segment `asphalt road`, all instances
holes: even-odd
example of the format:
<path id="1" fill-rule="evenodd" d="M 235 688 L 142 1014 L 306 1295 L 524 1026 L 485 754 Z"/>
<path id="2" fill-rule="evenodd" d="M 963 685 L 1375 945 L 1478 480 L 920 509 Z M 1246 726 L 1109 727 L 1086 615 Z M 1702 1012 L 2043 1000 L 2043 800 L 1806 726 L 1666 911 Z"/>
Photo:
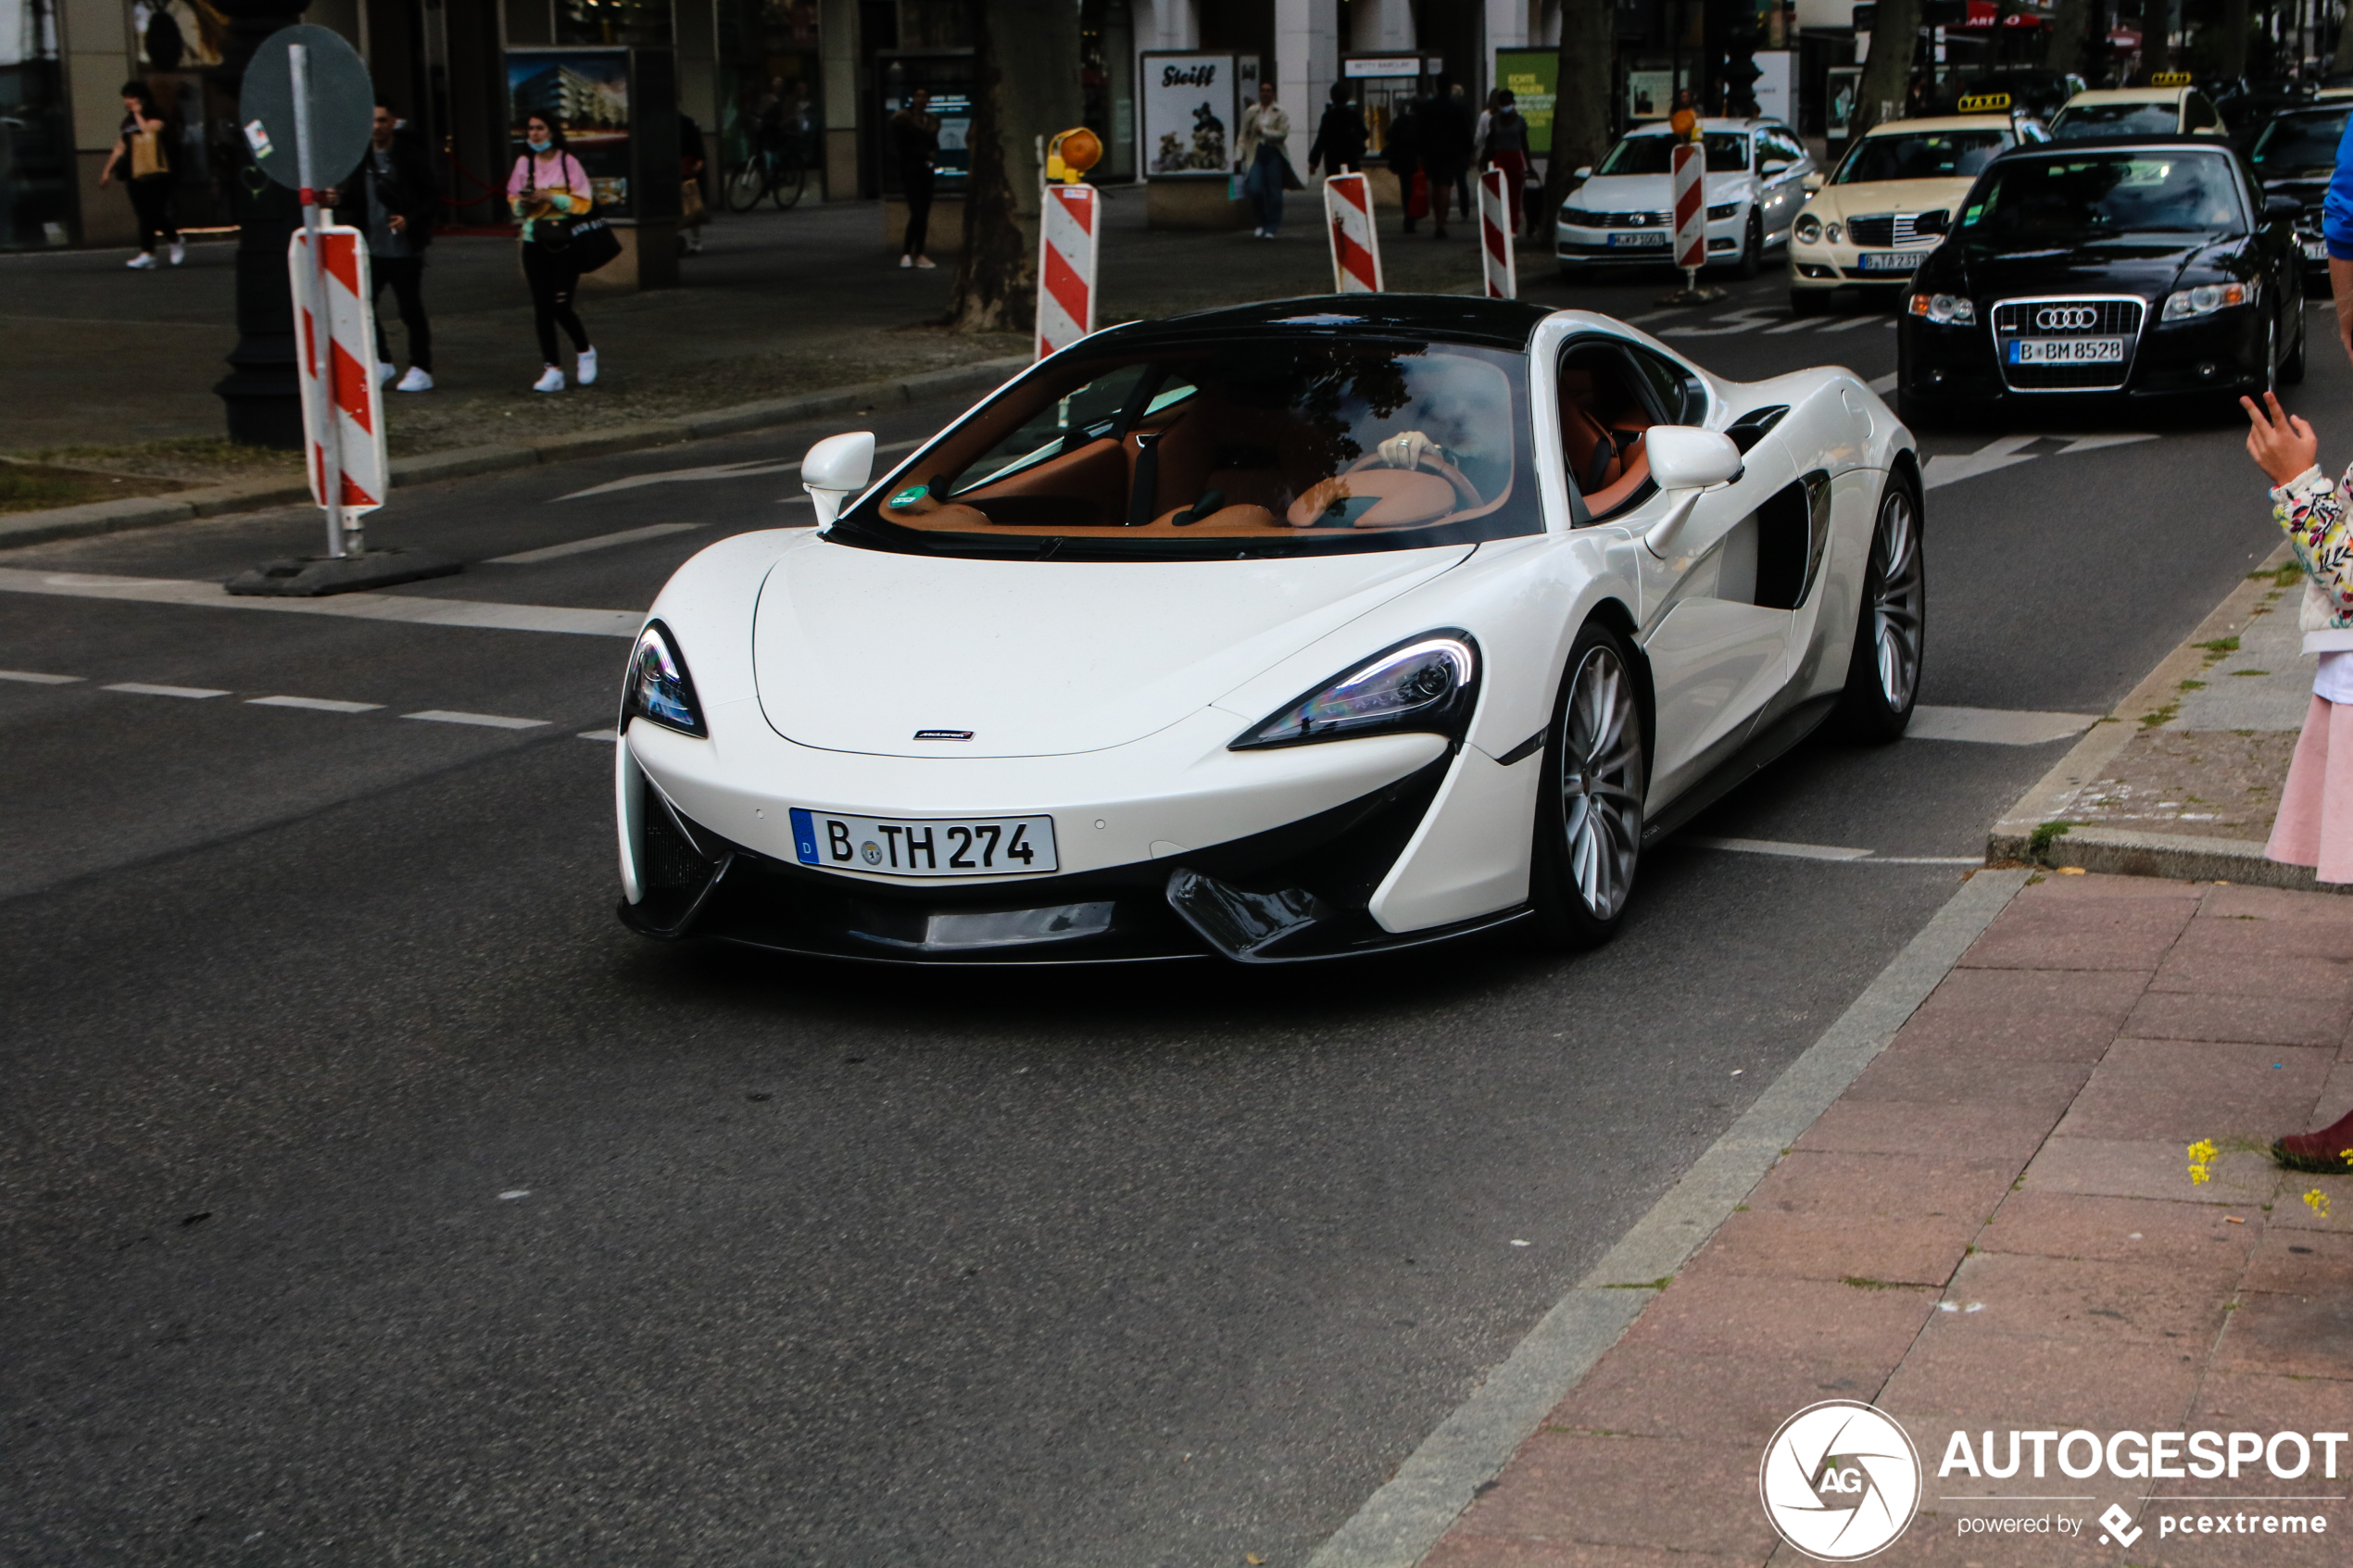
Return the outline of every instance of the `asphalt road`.
<path id="1" fill-rule="evenodd" d="M 608 743 L 622 639 L 6 591 L 0 667 L 78 680 L 0 686 L 0 1562 L 89 1563 L 1198 1564 L 1302 1562 L 1945 900 L 1960 868 L 1662 847 L 1617 944 L 1579 959 L 1478 946 L 1313 973 L 905 974 L 643 943 L 615 923 Z M 2274 544 L 2260 485 L 2226 424 L 2187 422 L 2132 444 L 2038 439 L 1929 493 L 1930 704 L 2096 713 L 2116 700 Z M 399 492 L 376 534 L 483 562 L 407 596 L 628 610 L 720 532 L 796 516 L 790 475 L 675 478 L 559 501 L 614 479 L 798 458 L 816 428 Z M 2063 748 L 1914 740 L 1876 751 L 1810 741 L 1686 833 L 1958 858 Z M 312 548 L 316 514 L 298 509 L 0 555 L 7 570 L 216 580 L 268 556 Z M 1769 277 L 1708 315 L 1648 322 L 1725 374 L 1748 377 L 1829 360 L 1883 375 L 1895 335 L 1876 317 L 1792 326 Z M 2339 436 L 2352 375 L 2316 313 L 2312 383 L 2292 400 Z M 514 564 L 492 558 L 672 523 L 672 533 Z M 1639 317 L 1657 280 L 1577 294 L 1577 301 Z M 915 437 L 944 411 L 913 408 L 873 420 L 885 443 Z M 1996 440 L 1986 431 L 1934 437 L 1940 463 Z"/>

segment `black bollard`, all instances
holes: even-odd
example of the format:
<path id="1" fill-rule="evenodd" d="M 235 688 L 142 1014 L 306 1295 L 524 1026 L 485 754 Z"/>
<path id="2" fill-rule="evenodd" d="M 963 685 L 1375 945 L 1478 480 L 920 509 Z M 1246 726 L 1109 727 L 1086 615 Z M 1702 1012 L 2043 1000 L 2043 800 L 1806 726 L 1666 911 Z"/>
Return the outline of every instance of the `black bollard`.
<path id="1" fill-rule="evenodd" d="M 240 339 L 226 358 L 233 370 L 213 389 L 225 404 L 227 433 L 233 442 L 297 451 L 304 444 L 292 296 L 287 258 L 292 233 L 301 220 L 296 194 L 262 174 L 239 132 L 228 175 L 233 217 L 240 228 L 236 261 L 236 321 Z M 232 105 L 236 101 L 246 66 L 261 41 L 299 19 L 309 0 L 214 0 L 232 23 L 218 78 Z"/>

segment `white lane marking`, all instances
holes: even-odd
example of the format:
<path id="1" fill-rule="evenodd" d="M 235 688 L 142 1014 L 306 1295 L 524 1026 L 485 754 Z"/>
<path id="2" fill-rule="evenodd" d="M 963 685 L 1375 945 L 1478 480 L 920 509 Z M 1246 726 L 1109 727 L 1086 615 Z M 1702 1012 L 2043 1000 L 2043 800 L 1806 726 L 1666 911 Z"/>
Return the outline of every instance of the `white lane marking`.
<path id="1" fill-rule="evenodd" d="M 1766 335 L 1793 332 L 1808 329 L 1817 325 L 1816 320 L 1809 318 L 1796 318 L 1782 324 L 1763 329 Z"/>
<path id="2" fill-rule="evenodd" d="M 644 612 L 496 603 L 376 593 L 357 593 L 310 599 L 230 596 L 216 583 L 0 568 L 0 591 L 231 609 L 323 615 L 421 624 L 634 638 L 643 622 Z"/>
<path id="3" fill-rule="evenodd" d="M 1687 835 L 1677 841 L 1694 847 L 1730 852 L 1843 863 L 1863 862 L 1877 865 L 1982 865 L 1982 856 L 1944 857 L 1881 856 L 1869 849 L 1747 838 Z"/>
<path id="4" fill-rule="evenodd" d="M 66 675 L 0 670 L 0 680 L 40 684 L 59 684 L 79 683 L 85 678 Z"/>
<path id="5" fill-rule="evenodd" d="M 2069 455 L 2076 452 L 2158 439 L 2155 433 L 2120 433 L 2085 435 L 2072 435 L 2054 434 L 2045 438 L 2065 441 L 2070 444 L 2057 455 Z"/>
<path id="6" fill-rule="evenodd" d="M 487 558 L 480 564 L 531 564 L 652 539 L 705 526 L 692 523 L 660 523 Z"/>
<path id="7" fill-rule="evenodd" d="M 658 483 L 714 481 L 798 471 L 801 461 L 779 462 L 768 459 L 750 459 L 731 463 L 628 476 L 550 499 L 560 501 L 610 494 Z M 927 437 L 876 445 L 876 455 L 910 450 Z"/>
<path id="8" fill-rule="evenodd" d="M 603 729 L 579 733 L 576 738 L 594 742 L 615 743 L 620 739 L 619 732 L 610 729 Z"/>
<path id="9" fill-rule="evenodd" d="M 484 727 L 517 730 L 546 726 L 550 721 L 451 710 L 432 709 L 408 713 L 400 716 L 406 719 Z"/>
<path id="10" fill-rule="evenodd" d="M 1757 330 L 1775 319 L 1777 313 L 1757 308 L 1742 308 L 1702 319 L 1707 325 L 1671 326 L 1661 328 L 1655 335 L 1698 336 L 1702 337 L 1735 334 Z"/>
<path id="11" fill-rule="evenodd" d="M 1973 453 L 1934 455 L 1927 459 L 1923 479 L 1924 488 L 1933 488 L 2035 459 L 2036 455 L 2022 449 L 2037 441 L 2051 440 L 2067 442 L 2054 457 L 2159 438 L 2153 433 L 2123 433 L 2092 435 L 2033 433 L 2000 436 Z"/>
<path id="12" fill-rule="evenodd" d="M 385 706 L 381 704 L 279 695 L 245 700 L 249 705 L 277 707 L 341 713 L 355 713 L 377 710 Z"/>
<path id="13" fill-rule="evenodd" d="M 108 684 L 101 689 L 121 693 L 193 699 L 213 698 L 232 695 L 228 690 L 199 688 L 131 682 Z"/>
<path id="14" fill-rule="evenodd" d="M 1862 314 L 1843 319 L 1824 325 L 1821 330 L 1825 332 L 1842 332 L 1867 325 L 1882 319 Z M 1883 324 L 1892 326 L 1894 322 L 1881 320 Z"/>
<path id="15" fill-rule="evenodd" d="M 2041 745 L 2079 734 L 2099 721 L 2098 715 L 2047 711 L 1989 709 L 1977 708 L 1918 706 L 1905 735 L 1909 739 L 2017 746 Z"/>

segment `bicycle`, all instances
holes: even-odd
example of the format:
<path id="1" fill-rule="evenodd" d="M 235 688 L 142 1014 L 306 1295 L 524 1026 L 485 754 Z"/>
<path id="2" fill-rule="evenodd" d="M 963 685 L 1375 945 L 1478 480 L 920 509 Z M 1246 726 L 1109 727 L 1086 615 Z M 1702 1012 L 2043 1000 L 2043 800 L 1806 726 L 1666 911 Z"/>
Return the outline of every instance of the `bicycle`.
<path id="1" fill-rule="evenodd" d="M 781 211 L 796 206 L 804 192 L 808 169 L 796 136 L 783 135 L 771 140 L 764 138 L 749 157 L 727 172 L 723 182 L 723 195 L 729 210 L 739 213 L 753 210 L 764 195 Z"/>

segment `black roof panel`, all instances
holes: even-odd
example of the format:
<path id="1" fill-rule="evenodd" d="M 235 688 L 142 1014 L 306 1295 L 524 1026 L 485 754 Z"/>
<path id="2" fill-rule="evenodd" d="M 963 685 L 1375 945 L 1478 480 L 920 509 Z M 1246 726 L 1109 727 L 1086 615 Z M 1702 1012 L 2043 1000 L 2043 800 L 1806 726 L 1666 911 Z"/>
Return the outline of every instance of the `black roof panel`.
<path id="1" fill-rule="evenodd" d="M 1256 330 L 1401 332 L 1510 349 L 1524 349 L 1537 325 L 1554 312 L 1534 304 L 1466 295 L 1383 293 L 1315 295 L 1201 311 L 1131 325 L 1122 333 L 1146 339 Z"/>

